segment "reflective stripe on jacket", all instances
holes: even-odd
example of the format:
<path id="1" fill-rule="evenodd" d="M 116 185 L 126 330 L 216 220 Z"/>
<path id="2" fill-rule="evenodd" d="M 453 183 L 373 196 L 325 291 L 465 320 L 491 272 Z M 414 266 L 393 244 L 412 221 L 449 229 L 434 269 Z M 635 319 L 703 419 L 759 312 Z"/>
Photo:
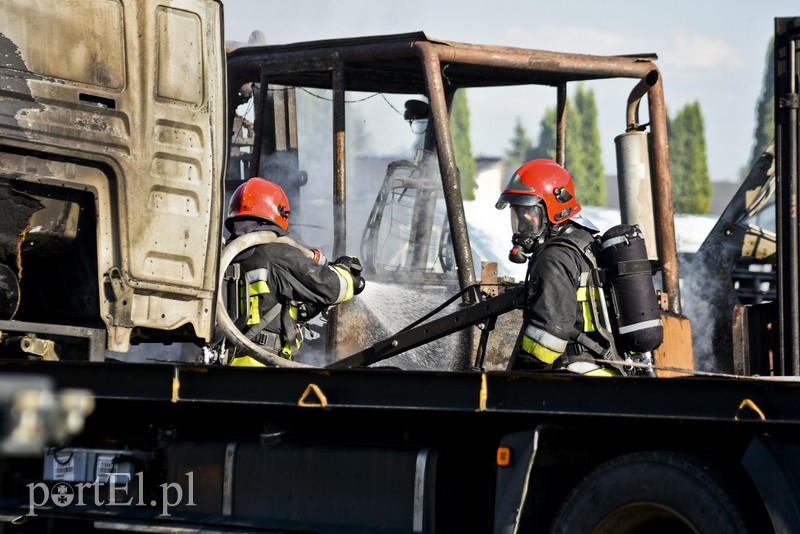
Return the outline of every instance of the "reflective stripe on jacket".
<path id="1" fill-rule="evenodd" d="M 265 331 L 279 334 L 282 347 L 280 354 L 289 358 L 299 349 L 302 339 L 298 323 L 298 306 L 302 305 L 307 312 L 306 321 L 328 307 L 352 298 L 354 284 L 352 275 L 345 269 L 316 263 L 306 248 L 287 237 L 280 237 L 276 235 L 275 241 L 253 247 L 240 254 L 234 261 L 241 264 L 250 290 L 248 326 L 258 325 L 265 317 L 270 319 L 264 327 Z M 280 311 L 271 319 L 267 314 L 277 305 Z"/>
<path id="2" fill-rule="evenodd" d="M 522 337 L 521 349 L 546 364 L 551 364 L 564 353 L 570 341 L 576 339 L 578 334 L 583 331 L 592 332 L 594 327 L 589 310 L 587 283 L 588 274 L 594 266 L 580 251 L 589 247 L 593 239 L 589 231 L 577 226 L 570 226 L 562 235 L 552 238 L 539 249 L 529 263 L 527 295 Z"/>

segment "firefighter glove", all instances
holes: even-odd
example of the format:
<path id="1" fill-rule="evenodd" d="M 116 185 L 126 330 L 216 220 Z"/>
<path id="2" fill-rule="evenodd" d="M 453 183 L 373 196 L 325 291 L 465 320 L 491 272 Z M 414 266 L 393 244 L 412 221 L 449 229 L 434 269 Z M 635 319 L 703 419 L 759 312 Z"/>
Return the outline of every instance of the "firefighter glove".
<path id="1" fill-rule="evenodd" d="M 341 266 L 348 270 L 355 277 L 359 277 L 363 271 L 363 267 L 358 258 L 354 256 L 341 256 L 334 261 L 334 264 Z"/>

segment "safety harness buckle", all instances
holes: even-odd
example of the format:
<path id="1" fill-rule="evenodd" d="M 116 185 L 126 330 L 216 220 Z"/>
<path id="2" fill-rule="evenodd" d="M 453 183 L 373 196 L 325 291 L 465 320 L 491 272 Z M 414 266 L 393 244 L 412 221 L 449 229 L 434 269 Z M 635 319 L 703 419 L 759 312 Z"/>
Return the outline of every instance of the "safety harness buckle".
<path id="1" fill-rule="evenodd" d="M 273 352 L 277 355 L 280 355 L 283 344 L 282 343 L 279 335 L 275 333 L 266 331 L 261 331 L 254 336 L 252 340 L 253 342 L 262 347 Z"/>

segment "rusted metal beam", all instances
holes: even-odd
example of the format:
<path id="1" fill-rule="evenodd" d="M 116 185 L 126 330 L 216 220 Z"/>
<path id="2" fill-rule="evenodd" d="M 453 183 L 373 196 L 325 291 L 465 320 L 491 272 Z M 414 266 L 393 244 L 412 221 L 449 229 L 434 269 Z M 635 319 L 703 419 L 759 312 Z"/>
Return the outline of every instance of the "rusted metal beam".
<path id="1" fill-rule="evenodd" d="M 307 85 L 324 85 L 324 72 L 329 69 L 334 57 L 347 69 L 369 73 L 362 78 L 348 76 L 348 87 L 352 90 L 373 90 L 378 86 L 382 92 L 410 93 L 424 85 L 417 68 L 415 51 L 418 43 L 432 48 L 431 53 L 439 57 L 439 63 L 448 65 L 447 81 L 453 88 L 507 85 L 537 84 L 554 86 L 572 81 L 625 77 L 640 79 L 652 71 L 655 55 L 647 54 L 636 56 L 604 56 L 564 53 L 508 47 L 476 45 L 430 39 L 422 33 L 402 35 L 334 40 L 305 43 L 302 48 L 295 45 L 285 45 L 244 48 L 232 52 L 229 63 L 232 84 L 236 86 L 257 76 L 259 67 L 265 68 L 278 78 L 303 73 Z M 386 70 L 377 66 L 394 60 L 394 68 Z M 282 83 L 279 78 L 273 83 Z"/>
<path id="2" fill-rule="evenodd" d="M 446 203 L 449 223 L 460 286 L 463 289 L 476 285 L 476 280 L 460 186 L 460 175 L 457 168 L 450 130 L 450 124 L 439 58 L 432 44 L 425 42 L 417 42 L 414 46 L 422 61 L 427 83 L 439 157 L 444 198 Z M 465 303 L 476 302 L 477 295 L 465 294 Z"/>
<path id="3" fill-rule="evenodd" d="M 665 107 L 662 81 L 659 74 L 658 81 L 652 84 L 648 93 L 651 135 L 650 149 L 651 153 L 651 169 L 654 218 L 657 229 L 657 241 L 658 255 L 661 262 L 663 290 L 668 298 L 668 311 L 680 315 L 681 311 L 677 249 L 675 235 L 672 195 Z"/>
<path id="4" fill-rule="evenodd" d="M 344 72 L 340 65 L 336 65 L 332 71 L 333 101 L 333 158 L 334 236 L 333 253 L 335 258 L 346 253 L 346 189 L 345 178 L 346 174 L 345 149 L 345 81 Z"/>
<path id="5" fill-rule="evenodd" d="M 568 103 L 566 82 L 558 85 L 557 90 L 557 100 L 556 153 L 556 162 L 564 168 L 566 164 L 566 137 L 568 110 Z"/>
<path id="6" fill-rule="evenodd" d="M 346 217 L 345 130 L 345 79 L 343 70 L 340 64 L 336 64 L 331 73 L 332 78 L 331 83 L 333 91 L 333 224 L 334 231 L 333 259 L 346 254 Z M 337 342 L 339 338 L 340 314 L 338 307 L 334 307 L 329 311 L 326 347 L 328 354 L 335 354 L 337 350 Z"/>

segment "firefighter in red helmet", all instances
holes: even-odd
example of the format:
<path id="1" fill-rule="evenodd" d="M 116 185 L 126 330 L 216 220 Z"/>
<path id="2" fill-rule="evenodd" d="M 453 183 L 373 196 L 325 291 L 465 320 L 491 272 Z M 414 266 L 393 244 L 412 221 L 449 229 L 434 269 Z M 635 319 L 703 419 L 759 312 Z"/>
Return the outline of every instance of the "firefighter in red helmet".
<path id="1" fill-rule="evenodd" d="M 253 177 L 238 187 L 231 197 L 225 225 L 230 234 L 229 243 L 234 243 L 237 238 L 256 232 L 266 232 L 261 238 L 262 244 L 245 249 L 235 257 L 232 263 L 239 264 L 248 288 L 248 302 L 241 303 L 247 321 L 240 326 L 244 336 L 270 353 L 291 360 L 301 347 L 302 335 L 299 325 L 330 306 L 339 304 L 362 292 L 365 286 L 358 258 L 344 256 L 330 264 L 317 249 L 309 249 L 288 236 L 290 209 L 288 198 L 280 186 L 261 177 Z M 255 358 L 239 350 L 232 359 L 231 365 L 246 366 L 264 365 Z"/>
<path id="2" fill-rule="evenodd" d="M 619 375 L 615 368 L 597 361 L 603 357 L 599 338 L 593 335 L 594 326 L 589 313 L 585 313 L 588 299 L 587 279 L 593 266 L 592 242 L 599 230 L 581 215 L 581 207 L 576 198 L 572 178 L 562 166 L 549 159 L 537 159 L 525 163 L 516 171 L 496 203 L 497 210 L 510 205 L 513 247 L 509 255 L 510 260 L 519 263 L 529 262 L 526 277 L 526 303 L 520 343 L 511 362 L 511 369 L 550 370 L 563 370 L 592 375 Z"/>

